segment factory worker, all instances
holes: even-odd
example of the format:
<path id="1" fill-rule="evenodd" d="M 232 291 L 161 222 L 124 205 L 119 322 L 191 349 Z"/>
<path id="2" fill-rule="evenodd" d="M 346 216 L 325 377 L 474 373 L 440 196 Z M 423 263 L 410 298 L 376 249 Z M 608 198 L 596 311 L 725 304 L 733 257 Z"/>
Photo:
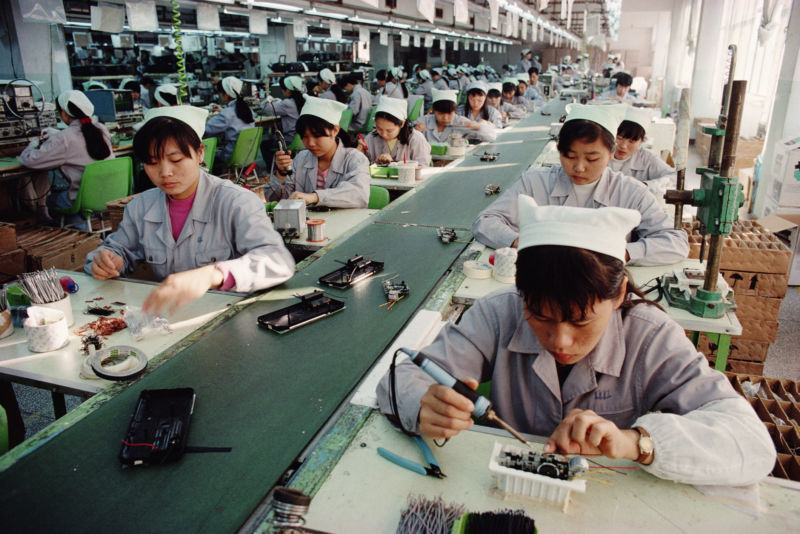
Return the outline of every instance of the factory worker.
<path id="1" fill-rule="evenodd" d="M 495 127 L 488 123 L 483 124 L 477 121 L 473 121 L 461 115 L 456 115 L 457 105 L 456 106 L 457 92 L 451 90 L 441 91 L 434 88 L 433 95 L 432 114 L 425 115 L 419 118 L 415 125 L 416 129 L 424 133 L 429 143 L 434 144 L 448 144 L 450 134 L 459 134 L 465 137 L 474 137 L 487 141 L 493 134 L 496 138 L 496 132 L 492 132 Z"/>
<path id="2" fill-rule="evenodd" d="M 177 86 L 173 84 L 166 84 L 157 87 L 154 92 L 154 98 L 156 101 L 156 107 L 166 107 L 179 105 L 180 103 Z"/>
<path id="3" fill-rule="evenodd" d="M 556 92 L 560 92 L 568 85 L 568 81 L 566 77 L 566 65 L 562 65 L 555 67 L 554 71 L 553 86 L 553 90 Z"/>
<path id="4" fill-rule="evenodd" d="M 504 119 L 522 119 L 526 114 L 525 110 L 506 102 L 503 97 L 503 84 L 499 82 L 492 82 L 488 84 L 489 90 L 487 94 L 487 103 L 499 111 L 501 115 Z M 513 95 L 514 88 L 513 84 L 509 84 L 509 92 Z"/>
<path id="5" fill-rule="evenodd" d="M 385 163 L 411 161 L 415 161 L 423 167 L 429 166 L 431 158 L 431 148 L 423 133 L 413 128 L 407 120 L 407 104 L 406 100 L 381 96 L 376 109 L 375 120 L 375 130 L 369 133 L 361 144 L 370 163 Z"/>
<path id="6" fill-rule="evenodd" d="M 61 93 L 56 100 L 56 108 L 60 118 L 68 127 L 62 131 L 50 127 L 42 132 L 42 141 L 38 138 L 31 141 L 19 156 L 20 162 L 27 168 L 43 171 L 31 174 L 20 192 L 20 198 L 25 205 L 36 211 L 38 223 L 53 224 L 54 208 L 69 208 L 77 197 L 84 169 L 91 162 L 113 158 L 109 130 L 93 116 L 94 106 L 83 92 L 74 90 Z M 79 214 L 64 222 L 71 224 L 82 220 Z"/>
<path id="7" fill-rule="evenodd" d="M 561 165 L 530 169 L 477 217 L 472 226 L 472 233 L 478 241 L 494 248 L 517 246 L 519 235 L 519 217 L 516 210 L 518 195 L 532 196 L 541 205 L 569 206 L 595 208 L 606 207 L 620 207 L 637 210 L 641 215 L 641 221 L 630 235 L 627 247 L 628 258 L 632 265 L 669 265 L 687 258 L 689 247 L 686 231 L 673 229 L 672 219 L 661 209 L 658 201 L 640 181 L 610 169 L 608 164 L 613 154 L 615 135 L 625 113 L 625 105 L 594 106 L 569 104 L 567 117 L 560 132 L 557 147 L 560 153 Z"/>
<path id="8" fill-rule="evenodd" d="M 508 77 L 503 79 L 502 88 L 502 103 L 512 106 L 517 110 L 515 114 L 516 117 L 512 115 L 512 118 L 519 118 L 525 115 L 527 109 L 524 102 L 520 100 L 517 94 L 517 89 L 519 85 L 519 80 L 515 77 Z"/>
<path id="9" fill-rule="evenodd" d="M 535 67 L 531 67 L 528 71 L 528 78 L 529 84 L 523 96 L 533 103 L 535 106 L 540 107 L 546 104 L 547 100 L 539 84 L 539 70 Z"/>
<path id="10" fill-rule="evenodd" d="M 338 208 L 366 208 L 369 200 L 369 161 L 358 149 L 345 147 L 350 145 L 349 135 L 339 127 L 342 112 L 348 107 L 341 103 L 308 96 L 297 123 L 297 130 L 306 149 L 298 153 L 294 159 L 282 152 L 276 153 L 276 170 L 269 185 L 272 199 L 291 198 L 303 199 L 308 204 Z M 290 166 L 293 170 L 292 176 L 288 176 L 286 170 Z"/>
<path id="11" fill-rule="evenodd" d="M 160 283 L 141 304 L 144 311 L 156 314 L 166 314 L 200 297 L 210 288 L 246 293 L 274 286 L 287 280 L 294 274 L 294 261 L 279 235 L 272 227 L 261 202 L 256 195 L 228 181 L 213 176 L 201 168 L 204 152 L 202 140 L 208 111 L 184 105 L 149 109 L 144 125 L 134 137 L 134 152 L 155 187 L 140 194 L 127 205 L 119 229 L 107 237 L 102 245 L 87 256 L 84 270 L 99 280 L 128 275 L 142 262 L 147 262 Z"/>
<path id="12" fill-rule="evenodd" d="M 713 369 L 692 344 L 681 327 L 658 306 L 646 300 L 625 271 L 626 235 L 639 223 L 639 212 L 615 207 L 593 208 L 538 206 L 534 200 L 521 194 L 517 200 L 521 227 L 515 286 L 499 290 L 477 300 L 457 324 L 449 322 L 422 354 L 473 388 L 491 380 L 490 400 L 497 415 L 518 431 L 547 437 L 542 452 L 630 459 L 654 476 L 682 483 L 706 485 L 753 485 L 771 472 L 777 455 L 766 428 L 747 401 L 734 391 L 725 375 Z M 395 425 L 432 438 L 450 438 L 471 427 L 473 403 L 449 387 L 437 384 L 407 358 L 398 359 L 392 384 L 388 373 L 377 386 L 379 406 Z"/>
<path id="13" fill-rule="evenodd" d="M 520 73 L 515 76 L 518 82 L 515 96 L 512 102 L 516 105 L 522 106 L 529 111 L 533 111 L 535 108 L 535 104 L 524 95 L 528 88 L 529 76 L 527 73 Z"/>
<path id="14" fill-rule="evenodd" d="M 372 98 L 369 92 L 361 86 L 361 74 L 354 72 L 345 77 L 342 83 L 343 87 L 350 95 L 347 107 L 353 110 L 353 118 L 349 128 L 351 132 L 357 132 L 362 129 L 367 122 L 372 108 Z"/>
<path id="15" fill-rule="evenodd" d="M 421 83 L 414 93 L 417 95 L 421 95 L 424 97 L 423 112 L 430 109 L 432 104 L 432 98 L 433 82 L 430 73 L 425 69 L 419 70 L 418 76 Z"/>
<path id="16" fill-rule="evenodd" d="M 138 107 L 143 114 L 150 106 L 148 104 L 148 100 L 145 100 L 142 95 L 142 88 L 139 82 L 134 79 L 126 79 L 120 85 L 120 89 L 131 91 L 132 98 L 134 109 Z"/>
<path id="17" fill-rule="evenodd" d="M 431 75 L 434 88 L 441 90 L 447 90 L 448 86 L 447 82 L 443 77 L 443 69 L 438 67 L 431 69 Z"/>
<path id="18" fill-rule="evenodd" d="M 229 104 L 207 122 L 205 129 L 205 137 L 214 137 L 219 136 L 221 145 L 214 160 L 224 164 L 231 155 L 241 130 L 254 127 L 255 125 L 253 112 L 241 94 L 243 82 L 235 77 L 229 76 L 222 79 L 217 86 L 221 101 Z"/>
<path id="19" fill-rule="evenodd" d="M 457 76 L 458 90 L 464 90 L 470 82 L 469 78 L 466 74 L 466 70 L 464 66 L 460 66 L 456 68 Z"/>
<path id="20" fill-rule="evenodd" d="M 628 106 L 624 118 L 617 131 L 614 155 L 609 164 L 612 169 L 626 176 L 631 176 L 643 182 L 654 195 L 663 197 L 666 190 L 675 187 L 676 181 L 676 171 L 654 153 L 641 147 L 647 133 L 647 129 L 652 123 L 652 114 L 650 110 Z"/>
<path id="21" fill-rule="evenodd" d="M 262 112 L 269 115 L 274 113 L 281 118 L 281 129 L 287 143 L 291 143 L 295 133 L 295 124 L 305 101 L 304 95 L 305 91 L 305 86 L 303 78 L 299 76 L 286 76 L 281 81 L 281 87 L 284 98 L 278 101 L 272 101 L 269 98 L 262 108 Z M 329 87 L 329 91 L 332 91 L 332 87 Z"/>
<path id="22" fill-rule="evenodd" d="M 335 74 L 329 69 L 325 68 L 320 71 L 318 76 L 319 82 L 314 91 L 314 96 L 315 96 L 332 100 L 336 100 L 336 97 L 331 88 L 336 82 Z"/>
<path id="23" fill-rule="evenodd" d="M 542 65 L 540 61 L 541 59 L 540 57 L 535 55 L 531 61 L 531 67 L 536 68 L 541 74 L 542 70 Z"/>
<path id="24" fill-rule="evenodd" d="M 489 124 L 496 129 L 502 128 L 503 124 L 502 117 L 499 111 L 495 108 L 489 105 L 487 98 L 489 87 L 486 82 L 476 81 L 467 86 L 466 92 L 467 96 L 466 103 L 458 106 L 457 113 L 473 121 L 484 122 Z M 495 140 L 497 131 L 491 132 L 487 124 L 487 132 L 488 136 L 486 140 Z"/>
<path id="25" fill-rule="evenodd" d="M 629 92 L 633 79 L 630 74 L 624 72 L 620 72 L 611 77 L 616 80 L 616 85 L 609 85 L 601 94 L 597 96 L 597 100 L 614 100 L 624 102 L 636 102 L 636 97 Z"/>
<path id="26" fill-rule="evenodd" d="M 386 97 L 393 98 L 404 99 L 408 98 L 409 92 L 405 84 L 402 80 L 402 71 L 399 66 L 394 68 L 387 70 L 386 79 L 386 83 L 381 94 Z"/>
<path id="27" fill-rule="evenodd" d="M 532 62 L 533 54 L 530 49 L 523 49 L 521 52 L 521 58 L 517 64 L 516 69 L 516 73 L 527 73 L 532 66 Z"/>
<path id="28" fill-rule="evenodd" d="M 458 72 L 456 68 L 451 67 L 447 69 L 448 81 L 448 89 L 458 90 L 457 91 L 461 89 L 459 82 Z"/>
<path id="29" fill-rule="evenodd" d="M 488 78 L 485 73 L 486 73 L 486 67 L 483 65 L 479 65 L 476 69 L 475 81 L 481 81 L 488 82 Z"/>
<path id="30" fill-rule="evenodd" d="M 89 81 L 83 82 L 82 87 L 84 92 L 92 90 L 106 90 L 108 89 L 107 85 L 99 81 L 91 80 Z"/>

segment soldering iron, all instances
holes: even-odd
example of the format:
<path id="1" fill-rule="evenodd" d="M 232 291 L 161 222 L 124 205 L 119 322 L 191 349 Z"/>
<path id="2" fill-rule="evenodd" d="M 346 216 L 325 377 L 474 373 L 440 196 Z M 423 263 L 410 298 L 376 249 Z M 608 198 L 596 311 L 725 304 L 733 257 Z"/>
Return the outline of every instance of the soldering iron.
<path id="1" fill-rule="evenodd" d="M 424 356 L 421 352 L 415 351 L 405 348 L 398 349 L 407 355 L 409 359 L 438 383 L 451 388 L 471 401 L 475 405 L 472 413 L 475 418 L 485 417 L 489 420 L 495 422 L 508 432 L 515 438 L 527 446 L 533 448 L 522 435 L 500 418 L 492 408 L 491 401 L 478 393 L 462 381 L 458 380 L 437 364 Z"/>

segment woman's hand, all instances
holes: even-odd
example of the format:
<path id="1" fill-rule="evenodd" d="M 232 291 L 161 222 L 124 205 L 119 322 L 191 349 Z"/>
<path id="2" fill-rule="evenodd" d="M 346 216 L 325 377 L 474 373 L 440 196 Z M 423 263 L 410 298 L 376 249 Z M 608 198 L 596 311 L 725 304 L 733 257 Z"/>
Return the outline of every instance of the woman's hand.
<path id="1" fill-rule="evenodd" d="M 472 130 L 479 130 L 481 126 L 480 122 L 478 121 L 470 121 L 470 122 L 467 127 Z"/>
<path id="2" fill-rule="evenodd" d="M 578 454 L 586 456 L 601 455 L 611 458 L 625 458 L 633 460 L 637 460 L 639 456 L 639 433 L 634 429 L 623 430 L 616 426 L 613 422 L 602 417 L 590 410 L 573 409 L 562 421 L 548 439 L 543 449 L 544 453 Z"/>
<path id="3" fill-rule="evenodd" d="M 420 432 L 434 439 L 454 437 L 462 430 L 470 428 L 473 423 L 471 416 L 474 406 L 471 401 L 451 388 L 440 384 L 432 384 L 420 401 L 420 410 L 419 414 Z M 476 389 L 479 381 L 470 377 L 462 379 L 471 389 Z"/>
<path id="4" fill-rule="evenodd" d="M 383 153 L 376 158 L 375 163 L 382 164 L 388 164 L 392 162 L 393 160 L 391 154 L 387 153 Z"/>
<path id="5" fill-rule="evenodd" d="M 301 199 L 305 201 L 306 205 L 312 204 L 316 204 L 319 202 L 319 198 L 316 192 L 310 193 L 304 193 L 295 191 L 290 194 L 289 199 Z"/>
<path id="6" fill-rule="evenodd" d="M 201 297 L 210 289 L 219 287 L 223 282 L 223 273 L 215 265 L 209 265 L 202 267 L 169 275 L 161 284 L 148 295 L 142 305 L 143 311 L 151 314 L 165 316 L 172 313 L 181 307 Z"/>
<path id="7" fill-rule="evenodd" d="M 275 155 L 275 164 L 278 171 L 278 178 L 285 181 L 286 175 L 286 171 L 292 164 L 291 152 L 277 151 Z"/>
<path id="8" fill-rule="evenodd" d="M 100 248 L 93 258 L 91 266 L 92 275 L 95 279 L 104 280 L 120 276 L 120 272 L 124 265 L 124 261 L 120 256 L 105 248 Z"/>
<path id="9" fill-rule="evenodd" d="M 417 130 L 421 132 L 425 132 L 426 131 L 426 127 L 424 123 L 423 122 L 419 122 L 413 127 Z"/>
<path id="10" fill-rule="evenodd" d="M 358 140 L 357 147 L 362 153 L 366 153 L 368 151 L 368 147 L 364 139 L 359 134 Z"/>

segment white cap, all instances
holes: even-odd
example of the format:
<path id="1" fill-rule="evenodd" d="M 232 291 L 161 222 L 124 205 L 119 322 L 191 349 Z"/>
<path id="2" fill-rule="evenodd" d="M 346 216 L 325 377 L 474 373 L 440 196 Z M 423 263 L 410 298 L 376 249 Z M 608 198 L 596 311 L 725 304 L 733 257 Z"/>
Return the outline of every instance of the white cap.
<path id="1" fill-rule="evenodd" d="M 625 115 L 623 120 L 630 121 L 640 125 L 645 131 L 645 135 L 652 124 L 653 115 L 651 111 L 645 108 L 638 108 L 631 106 L 625 106 L 627 107 Z"/>
<path id="2" fill-rule="evenodd" d="M 571 56 L 569 55 L 567 55 L 562 58 L 562 63 L 569 63 L 571 60 Z"/>
<path id="3" fill-rule="evenodd" d="M 580 119 L 588 120 L 598 124 L 608 131 L 615 137 L 619 126 L 625 116 L 628 106 L 624 104 L 604 105 L 586 105 L 570 103 L 565 108 L 567 115 L 565 123 L 571 120 Z"/>
<path id="4" fill-rule="evenodd" d="M 399 79 L 403 77 L 403 70 L 402 66 L 398 66 L 391 69 L 391 73 L 393 77 Z"/>
<path id="5" fill-rule="evenodd" d="M 316 97 L 306 96 L 305 102 L 299 116 L 308 115 L 312 115 L 322 119 L 333 125 L 338 125 L 341 119 L 342 112 L 347 108 L 347 105 L 334 100 L 325 99 Z"/>
<path id="6" fill-rule="evenodd" d="M 432 103 L 440 101 L 444 101 L 448 100 L 457 103 L 457 90 L 441 90 L 433 88 L 432 91 Z"/>
<path id="7" fill-rule="evenodd" d="M 442 68 L 438 67 L 434 68 L 433 68 L 430 70 L 434 73 L 441 75 L 443 74 L 443 72 Z"/>
<path id="8" fill-rule="evenodd" d="M 624 264 L 626 255 L 627 235 L 641 222 L 641 213 L 637 210 L 615 207 L 587 208 L 566 206 L 539 206 L 532 197 L 525 195 L 518 195 L 518 207 L 520 230 L 518 246 L 519 250 L 529 247 L 547 245 L 554 245 L 580 248 L 608 255 L 620 259 Z"/>
<path id="9" fill-rule="evenodd" d="M 330 69 L 324 68 L 319 73 L 319 78 L 323 81 L 330 84 L 334 84 L 336 81 L 335 75 L 333 73 Z"/>
<path id="10" fill-rule="evenodd" d="M 69 90 L 61 93 L 57 98 L 60 109 L 64 110 L 70 117 L 71 115 L 67 107 L 70 102 L 79 108 L 87 117 L 91 117 L 94 111 L 94 105 L 83 92 L 75 90 Z"/>
<path id="11" fill-rule="evenodd" d="M 305 89 L 305 83 L 303 78 L 299 76 L 287 76 L 284 81 L 284 85 L 290 90 L 295 91 L 299 91 L 303 92 Z"/>
<path id="12" fill-rule="evenodd" d="M 381 96 L 379 99 L 376 109 L 376 113 L 381 112 L 385 112 L 401 121 L 406 120 L 408 113 L 408 104 L 407 100 Z"/>
<path id="13" fill-rule="evenodd" d="M 454 76 L 457 74 L 457 70 L 455 68 L 451 67 L 447 69 L 447 73 L 452 76 Z"/>
<path id="14" fill-rule="evenodd" d="M 492 82 L 488 84 L 488 89 L 490 90 L 494 89 L 502 93 L 502 83 L 500 82 Z"/>
<path id="15" fill-rule="evenodd" d="M 178 93 L 178 87 L 173 84 L 164 84 L 156 88 L 154 92 L 154 98 L 160 103 L 164 106 L 169 106 L 173 105 L 163 98 L 162 94 L 167 94 L 172 95 L 177 97 Z"/>
<path id="16" fill-rule="evenodd" d="M 108 89 L 107 85 L 102 82 L 94 80 L 90 80 L 82 83 L 82 87 L 84 91 L 94 89 L 98 89 L 103 90 Z"/>
<path id="17" fill-rule="evenodd" d="M 508 83 L 512 83 L 515 87 L 519 85 L 519 80 L 515 77 L 505 77 L 502 81 L 503 84 Z"/>
<path id="18" fill-rule="evenodd" d="M 477 80 L 470 83 L 466 88 L 466 93 L 474 89 L 480 90 L 484 92 L 484 93 L 488 93 L 489 85 L 485 82 L 481 80 Z"/>
<path id="19" fill-rule="evenodd" d="M 476 69 L 479 72 L 485 72 L 486 69 L 484 65 L 481 64 L 477 66 Z"/>
<path id="20" fill-rule="evenodd" d="M 516 79 L 527 84 L 529 83 L 529 75 L 526 73 L 519 73 L 516 75 Z"/>
<path id="21" fill-rule="evenodd" d="M 181 105 L 177 106 L 171 106 L 155 108 L 151 108 L 144 114 L 144 123 L 154 118 L 163 116 L 175 118 L 187 124 L 197 133 L 198 137 L 202 139 L 205 129 L 208 111 L 204 109 L 195 107 L 188 105 Z"/>
<path id="22" fill-rule="evenodd" d="M 243 82 L 239 79 L 233 76 L 228 76 L 222 79 L 221 85 L 226 94 L 230 97 L 235 99 L 239 97 L 243 86 Z"/>
<path id="23" fill-rule="evenodd" d="M 526 48 L 521 51 L 521 55 L 528 55 L 526 54 L 531 53 L 531 50 Z"/>
<path id="24" fill-rule="evenodd" d="M 420 79 L 425 80 L 431 79 L 431 76 L 429 71 L 425 69 L 423 69 L 419 71 L 418 75 Z"/>

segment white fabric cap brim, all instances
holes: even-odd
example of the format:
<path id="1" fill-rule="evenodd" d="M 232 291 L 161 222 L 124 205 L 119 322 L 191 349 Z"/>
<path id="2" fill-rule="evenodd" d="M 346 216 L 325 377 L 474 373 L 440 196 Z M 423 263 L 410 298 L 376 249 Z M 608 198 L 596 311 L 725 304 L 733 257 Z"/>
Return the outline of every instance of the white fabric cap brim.
<path id="1" fill-rule="evenodd" d="M 87 117 L 91 117 L 94 111 L 94 105 L 83 92 L 75 90 L 62 92 L 57 99 L 59 104 L 59 107 L 71 116 L 68 109 L 68 104 L 71 103 L 78 107 Z"/>
<path id="2" fill-rule="evenodd" d="M 418 72 L 420 78 L 424 80 L 430 79 L 431 77 L 430 73 L 426 70 L 424 69 Z"/>
<path id="3" fill-rule="evenodd" d="M 490 90 L 494 89 L 500 92 L 502 92 L 502 83 L 498 82 L 493 82 L 488 84 L 488 89 Z"/>
<path id="4" fill-rule="evenodd" d="M 408 102 L 404 99 L 400 99 L 383 96 L 381 96 L 376 108 L 376 113 L 380 112 L 384 112 L 402 121 L 407 119 L 408 111 Z"/>
<path id="5" fill-rule="evenodd" d="M 144 124 L 153 118 L 165 116 L 174 118 L 187 124 L 197 133 L 198 137 L 202 139 L 205 129 L 207 116 L 209 112 L 207 110 L 187 105 L 181 105 L 177 106 L 169 106 L 149 109 L 145 114 L 144 119 Z"/>
<path id="6" fill-rule="evenodd" d="M 291 76 L 287 78 L 285 84 L 290 90 L 297 91 L 302 91 L 304 86 L 304 82 L 302 77 L 296 76 Z"/>
<path id="7" fill-rule="evenodd" d="M 432 91 L 432 103 L 440 101 L 448 100 L 457 103 L 457 91 L 453 90 L 439 90 L 434 88 Z"/>
<path id="8" fill-rule="evenodd" d="M 518 195 L 518 206 L 520 229 L 518 246 L 519 250 L 533 246 L 552 245 L 580 248 L 608 255 L 619 259 L 624 263 L 626 259 L 627 236 L 641 221 L 640 211 L 617 207 L 585 208 L 566 206 L 539 206 L 533 198 L 526 195 Z"/>
<path id="9" fill-rule="evenodd" d="M 480 90 L 488 94 L 489 86 L 485 81 L 477 80 L 470 83 L 466 88 L 466 93 L 474 89 Z"/>
<path id="10" fill-rule="evenodd" d="M 314 97 L 306 96 L 305 103 L 301 111 L 300 116 L 307 115 L 315 116 L 322 119 L 335 126 L 339 124 L 343 112 L 347 107 L 346 105 L 337 101 Z"/>
<path id="11" fill-rule="evenodd" d="M 169 106 L 173 104 L 171 104 L 163 98 L 162 94 L 168 94 L 176 96 L 178 95 L 178 90 L 177 86 L 171 84 L 168 84 L 157 87 L 154 93 L 154 98 L 160 103 L 164 106 Z"/>
<path id="12" fill-rule="evenodd" d="M 582 119 L 591 121 L 597 123 L 616 137 L 618 128 L 624 117 L 629 106 L 625 104 L 603 105 L 593 105 L 569 104 L 565 107 L 567 114 L 565 123 L 571 120 Z"/>
<path id="13" fill-rule="evenodd" d="M 330 84 L 334 84 L 335 82 L 335 76 L 332 71 L 328 69 L 324 69 L 320 71 L 319 75 L 321 80 L 325 82 Z"/>
<path id="14" fill-rule="evenodd" d="M 630 121 L 640 125 L 644 129 L 646 134 L 652 124 L 653 113 L 649 109 L 643 108 L 637 108 L 632 106 L 628 106 L 624 118 L 624 120 Z"/>
<path id="15" fill-rule="evenodd" d="M 243 85 L 243 82 L 237 78 L 232 76 L 227 76 L 222 81 L 222 87 L 226 94 L 232 98 L 236 99 L 240 96 Z"/>
<path id="16" fill-rule="evenodd" d="M 508 83 L 512 83 L 515 87 L 519 85 L 519 81 L 517 78 L 513 77 L 507 77 L 502 80 L 502 84 Z"/>

